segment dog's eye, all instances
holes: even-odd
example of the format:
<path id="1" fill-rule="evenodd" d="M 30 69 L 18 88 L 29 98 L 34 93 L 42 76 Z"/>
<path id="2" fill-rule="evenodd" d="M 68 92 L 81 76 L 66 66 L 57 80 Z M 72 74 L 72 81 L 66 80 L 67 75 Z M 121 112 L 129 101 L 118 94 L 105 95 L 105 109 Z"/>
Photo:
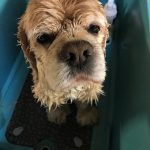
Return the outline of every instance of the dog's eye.
<path id="1" fill-rule="evenodd" d="M 100 26 L 92 24 L 91 24 L 88 29 L 88 33 L 89 32 L 93 34 L 98 34 L 98 33 L 100 30 Z"/>
<path id="2" fill-rule="evenodd" d="M 55 37 L 53 34 L 49 34 L 45 33 L 37 37 L 37 42 L 41 44 L 49 44 L 50 42 L 50 44 L 54 41 Z"/>

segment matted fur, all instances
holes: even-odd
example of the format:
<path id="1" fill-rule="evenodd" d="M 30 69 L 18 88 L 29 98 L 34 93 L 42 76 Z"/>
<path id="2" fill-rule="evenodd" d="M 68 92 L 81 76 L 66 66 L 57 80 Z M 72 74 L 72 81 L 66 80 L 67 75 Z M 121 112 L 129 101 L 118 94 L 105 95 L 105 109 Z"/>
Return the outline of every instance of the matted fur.
<path id="1" fill-rule="evenodd" d="M 18 37 L 26 58 L 29 63 L 32 70 L 33 78 L 34 85 L 32 90 L 35 96 L 41 104 L 46 106 L 51 110 L 52 106 L 56 107 L 67 102 L 68 99 L 81 101 L 82 102 L 92 103 L 98 100 L 98 95 L 102 93 L 102 85 L 105 78 L 106 67 L 105 62 L 105 57 L 104 57 L 106 42 L 108 35 L 108 26 L 106 18 L 102 7 L 100 3 L 96 0 L 31 0 L 29 3 L 25 13 L 22 17 L 19 23 L 18 32 Z M 63 45 L 65 43 L 74 40 L 85 40 L 92 44 L 94 48 L 95 58 L 95 62 L 93 70 L 92 75 L 79 74 L 73 78 L 69 75 L 70 71 L 66 64 L 59 61 L 57 57 L 58 53 L 60 52 Z M 43 33 L 52 33 L 57 34 L 56 38 L 50 46 L 46 48 L 39 44 L 36 40 L 37 37 Z M 91 23 L 96 23 L 100 25 L 101 29 L 98 35 L 94 36 L 86 30 Z"/>

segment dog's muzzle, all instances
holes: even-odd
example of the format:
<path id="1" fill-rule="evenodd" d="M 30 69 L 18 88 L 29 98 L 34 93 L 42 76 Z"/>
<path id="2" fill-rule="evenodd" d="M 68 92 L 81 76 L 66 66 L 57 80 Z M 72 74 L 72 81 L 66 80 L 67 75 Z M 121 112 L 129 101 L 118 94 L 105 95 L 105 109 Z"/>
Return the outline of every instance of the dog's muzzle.
<path id="1" fill-rule="evenodd" d="M 81 40 L 77 40 L 79 41 L 70 41 L 64 44 L 61 51 L 59 55 L 59 59 L 65 63 L 70 67 L 71 73 L 75 74 L 78 73 L 90 73 L 92 68 L 92 62 L 94 53 L 93 48 L 93 46 L 87 41 Z"/>

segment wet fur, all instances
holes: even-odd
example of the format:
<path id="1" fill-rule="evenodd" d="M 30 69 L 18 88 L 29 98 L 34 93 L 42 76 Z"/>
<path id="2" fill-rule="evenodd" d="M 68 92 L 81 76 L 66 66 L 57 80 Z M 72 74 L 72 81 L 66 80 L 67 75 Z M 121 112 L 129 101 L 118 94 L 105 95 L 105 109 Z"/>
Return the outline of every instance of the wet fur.
<path id="1" fill-rule="evenodd" d="M 51 110 L 52 106 L 56 107 L 66 103 L 68 99 L 71 99 L 72 101 L 77 100 L 81 102 L 91 103 L 98 100 L 98 95 L 102 93 L 103 82 L 105 78 L 106 73 L 105 56 L 104 57 L 106 41 L 108 36 L 108 26 L 106 18 L 104 14 L 103 8 L 100 3 L 96 0 L 31 0 L 24 14 L 21 18 L 19 23 L 18 32 L 18 37 L 25 56 L 30 65 L 32 71 L 34 86 L 33 84 L 32 90 L 36 99 Z M 65 42 L 78 39 L 81 40 L 86 40 L 93 45 L 95 54 L 95 61 L 93 71 L 91 76 L 85 75 L 79 75 L 73 78 L 69 75 L 70 71 L 67 65 L 58 61 L 57 56 Z M 42 46 L 36 42 L 36 37 L 43 33 L 43 32 L 56 34 L 56 37 L 52 44 L 47 48 Z M 100 24 L 101 30 L 98 36 L 94 36 L 88 33 L 86 29 L 91 22 L 96 22 Z"/>

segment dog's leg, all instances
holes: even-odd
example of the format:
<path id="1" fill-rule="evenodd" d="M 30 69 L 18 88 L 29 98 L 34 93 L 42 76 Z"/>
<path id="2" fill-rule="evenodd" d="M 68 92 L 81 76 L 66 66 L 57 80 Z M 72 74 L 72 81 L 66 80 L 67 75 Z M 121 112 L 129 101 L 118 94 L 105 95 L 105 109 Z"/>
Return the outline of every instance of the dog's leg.
<path id="1" fill-rule="evenodd" d="M 66 121 L 66 119 L 68 115 L 70 112 L 69 106 L 68 105 L 64 105 L 62 106 L 61 106 L 57 108 L 54 110 L 48 111 L 50 110 L 46 109 L 48 118 L 49 121 L 57 124 L 65 123 Z"/>
<path id="2" fill-rule="evenodd" d="M 98 112 L 95 106 L 91 106 L 90 104 L 77 102 L 76 104 L 78 109 L 76 118 L 78 123 L 83 126 L 86 125 L 92 125 L 97 123 L 98 119 Z"/>

